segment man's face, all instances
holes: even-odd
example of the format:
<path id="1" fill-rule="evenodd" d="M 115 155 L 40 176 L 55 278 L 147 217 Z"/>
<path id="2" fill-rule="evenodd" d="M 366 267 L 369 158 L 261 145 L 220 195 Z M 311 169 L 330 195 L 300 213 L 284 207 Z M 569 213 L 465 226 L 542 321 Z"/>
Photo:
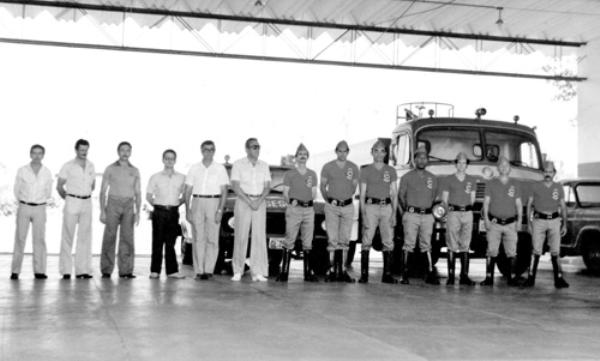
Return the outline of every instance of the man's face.
<path id="1" fill-rule="evenodd" d="M 421 152 L 416 155 L 415 160 L 416 167 L 421 170 L 425 169 L 428 163 L 428 158 L 426 154 Z"/>
<path id="2" fill-rule="evenodd" d="M 509 173 L 511 168 L 509 163 L 507 162 L 509 161 L 501 161 L 498 165 L 498 170 L 500 175 L 504 176 L 508 176 Z"/>
<path id="3" fill-rule="evenodd" d="M 202 146 L 201 151 L 202 155 L 204 160 L 211 161 L 212 161 L 214 156 L 215 150 L 215 146 L 211 144 L 210 145 L 206 145 Z"/>
<path id="4" fill-rule="evenodd" d="M 30 155 L 31 160 L 35 163 L 37 163 L 41 162 L 44 157 L 44 152 L 42 149 L 38 148 L 35 148 L 31 150 Z"/>
<path id="5" fill-rule="evenodd" d="M 166 168 L 170 169 L 174 168 L 174 166 L 176 162 L 176 158 L 175 154 L 171 153 L 172 152 L 167 152 L 163 157 L 163 163 Z"/>
<path id="6" fill-rule="evenodd" d="M 336 149 L 337 160 L 342 161 L 346 161 L 349 151 L 349 149 L 348 148 L 344 146 L 341 146 Z"/>
<path id="7" fill-rule="evenodd" d="M 246 152 L 249 157 L 258 158 L 260 153 L 260 144 L 255 140 L 251 140 L 246 149 Z"/>
<path id="8" fill-rule="evenodd" d="M 77 158 L 86 160 L 89 147 L 90 146 L 85 145 L 79 145 L 76 151 Z"/>
<path id="9" fill-rule="evenodd" d="M 555 170 L 553 166 L 549 165 L 548 165 L 544 167 L 544 173 L 543 171 L 545 181 L 552 181 L 555 175 Z"/>
<path id="10" fill-rule="evenodd" d="M 118 150 L 119 159 L 122 161 L 127 161 L 129 158 L 131 154 L 131 147 L 127 145 L 122 145 Z"/>
<path id="11" fill-rule="evenodd" d="M 467 168 L 467 160 L 463 158 L 459 158 L 456 163 L 456 167 L 459 172 L 465 172 Z"/>
<path id="12" fill-rule="evenodd" d="M 374 162 L 378 163 L 383 162 L 387 153 L 386 152 L 385 148 L 381 146 L 378 146 L 372 149 L 372 154 Z"/>
<path id="13" fill-rule="evenodd" d="M 298 164 L 306 164 L 307 161 L 309 156 L 308 151 L 304 150 L 299 150 L 296 156 L 296 160 Z"/>

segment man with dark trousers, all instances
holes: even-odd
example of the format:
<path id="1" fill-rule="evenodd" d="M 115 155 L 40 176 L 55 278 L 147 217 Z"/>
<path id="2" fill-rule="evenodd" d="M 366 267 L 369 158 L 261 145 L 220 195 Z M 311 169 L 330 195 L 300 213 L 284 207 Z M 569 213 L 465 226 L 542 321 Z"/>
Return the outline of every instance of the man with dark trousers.
<path id="1" fill-rule="evenodd" d="M 174 169 L 177 155 L 173 149 L 168 149 L 163 152 L 162 159 L 164 166 L 163 170 L 151 176 L 146 191 L 146 200 L 153 206 L 152 217 L 152 249 L 150 273 L 150 278 L 154 279 L 158 279 L 160 275 L 163 255 L 163 247 L 165 254 L 165 265 L 167 277 L 172 278 L 185 278 L 179 271 L 175 248 L 175 243 L 180 231 L 179 228 L 179 207 L 183 202 L 183 197 L 185 176 Z"/>
<path id="2" fill-rule="evenodd" d="M 567 230 L 566 225 L 567 215 L 563 189 L 561 184 L 553 181 L 556 171 L 553 162 L 547 161 L 544 165 L 544 179 L 533 184 L 532 193 L 528 200 L 527 208 L 528 224 L 528 230 L 532 237 L 533 245 L 533 251 L 529 268 L 528 277 L 523 286 L 528 287 L 534 287 L 539 260 L 543 250 L 544 242 L 547 239 L 550 251 L 552 264 L 554 275 L 554 284 L 556 288 L 566 288 L 570 285 L 564 280 L 559 259 L 561 236 L 565 235 Z"/>
<path id="3" fill-rule="evenodd" d="M 299 144 L 295 154 L 296 164 L 296 168 L 285 173 L 283 183 L 283 194 L 287 204 L 286 213 L 286 238 L 283 251 L 282 270 L 277 280 L 281 282 L 287 282 L 288 278 L 291 252 L 294 248 L 295 242 L 299 232 L 301 233 L 303 252 L 304 268 L 304 281 L 310 282 L 314 282 L 318 281 L 311 268 L 310 259 L 314 230 L 315 213 L 313 203 L 316 196 L 318 183 L 316 173 L 305 166 L 309 156 L 309 152 L 303 144 Z"/>
<path id="4" fill-rule="evenodd" d="M 486 186 L 485 195 L 483 206 L 483 214 L 485 225 L 487 242 L 486 269 L 486 279 L 480 283 L 483 286 L 492 286 L 494 282 L 494 271 L 496 258 L 498 255 L 500 243 L 502 241 L 506 255 L 509 261 L 510 267 L 510 273 L 508 279 L 508 286 L 516 286 L 517 282 L 515 274 L 516 258 L 516 252 L 518 237 L 518 231 L 520 227 L 522 219 L 522 207 L 520 186 L 514 179 L 510 179 L 509 175 L 511 168 L 509 160 L 505 157 L 500 157 L 497 165 L 499 176 L 488 182 Z"/>
<path id="5" fill-rule="evenodd" d="M 387 153 L 384 143 L 378 140 L 372 147 L 373 163 L 363 168 L 360 175 L 360 206 L 363 223 L 361 251 L 361 276 L 358 283 L 367 283 L 369 275 L 369 254 L 372 242 L 376 229 L 379 228 L 383 247 L 383 267 L 382 282 L 394 284 L 398 282 L 391 274 L 392 252 L 394 247 L 393 232 L 396 221 L 397 203 L 397 175 L 395 169 L 383 162 Z"/>
<path id="6" fill-rule="evenodd" d="M 455 269 L 456 255 L 459 255 L 461 264 L 460 284 L 471 286 L 475 284 L 468 276 L 469 264 L 469 252 L 472 234 L 473 220 L 473 215 L 472 208 L 475 201 L 476 193 L 476 179 L 466 173 L 469 162 L 467 154 L 460 152 L 455 158 L 456 173 L 447 176 L 442 183 L 442 201 L 448 211 L 446 226 L 446 236 L 447 252 L 448 274 L 447 285 L 453 285 L 455 282 Z"/>
<path id="7" fill-rule="evenodd" d="M 349 275 L 346 263 L 348 248 L 354 216 L 353 198 L 358 184 L 359 174 L 358 167 L 353 162 L 346 160 L 350 150 L 347 142 L 342 140 L 336 146 L 335 150 L 337 158 L 325 164 L 322 168 L 320 190 L 326 203 L 324 207 L 328 240 L 328 250 L 330 254 L 330 266 L 325 279 L 327 283 L 336 281 L 352 283 L 356 280 Z"/>
<path id="8" fill-rule="evenodd" d="M 404 232 L 403 263 L 401 282 L 403 284 L 409 284 L 408 273 L 408 263 L 409 255 L 415 248 L 418 236 L 420 250 L 425 256 L 427 264 L 427 273 L 425 282 L 429 284 L 438 285 L 439 281 L 437 275 L 434 273 L 431 252 L 431 239 L 433 231 L 434 219 L 432 213 L 432 207 L 437 195 L 438 184 L 436 176 L 425 169 L 428 163 L 428 153 L 425 147 L 419 147 L 415 152 L 414 159 L 416 168 L 405 174 L 401 179 L 399 193 L 399 200 L 403 214 L 402 219 Z"/>

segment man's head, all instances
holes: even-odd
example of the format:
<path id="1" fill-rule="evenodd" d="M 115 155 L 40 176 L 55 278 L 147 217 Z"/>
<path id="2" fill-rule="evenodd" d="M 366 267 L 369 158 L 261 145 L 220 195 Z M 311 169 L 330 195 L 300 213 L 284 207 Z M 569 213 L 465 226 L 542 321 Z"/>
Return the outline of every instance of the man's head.
<path id="1" fill-rule="evenodd" d="M 75 149 L 77 157 L 77 158 L 85 160 L 87 157 L 88 150 L 90 145 L 88 141 L 84 139 L 80 139 L 76 141 L 75 145 Z"/>
<path id="2" fill-rule="evenodd" d="M 309 157 L 309 152 L 305 145 L 301 143 L 300 144 L 299 146 L 298 146 L 295 154 L 296 162 L 300 164 L 306 164 L 307 161 Z"/>
<path id="3" fill-rule="evenodd" d="M 545 161 L 543 170 L 544 178 L 545 181 L 551 181 L 553 180 L 555 175 L 556 175 L 556 170 L 553 162 L 551 161 Z"/>
<path id="4" fill-rule="evenodd" d="M 467 154 L 463 152 L 459 152 L 461 153 L 458 153 L 455 159 L 455 163 L 456 167 L 459 172 L 466 172 L 464 171 L 468 168 L 469 160 Z"/>
<path id="5" fill-rule="evenodd" d="M 36 144 L 35 144 L 31 146 L 30 151 L 30 157 L 32 161 L 32 162 L 37 163 L 41 162 L 41 161 L 44 157 L 45 153 L 45 149 L 42 145 Z"/>
<path id="6" fill-rule="evenodd" d="M 341 161 L 345 161 L 346 160 L 350 150 L 348 145 L 346 141 L 342 140 L 343 141 L 338 142 L 335 148 L 335 151 L 337 156 L 337 160 Z"/>
<path id="7" fill-rule="evenodd" d="M 508 176 L 510 172 L 511 168 L 510 161 L 504 156 L 500 156 L 497 165 L 498 171 L 501 177 L 502 176 Z"/>
<path id="8" fill-rule="evenodd" d="M 373 145 L 371 149 L 371 153 L 373 157 L 374 162 L 376 163 L 380 163 L 384 161 L 385 157 L 387 154 L 385 145 L 382 141 L 378 140 Z"/>
<path id="9" fill-rule="evenodd" d="M 258 159 L 258 158 L 260 154 L 260 145 L 257 139 L 258 138 L 248 138 L 245 143 L 245 147 L 247 155 L 249 158 Z"/>
<path id="10" fill-rule="evenodd" d="M 124 161 L 128 161 L 131 154 L 132 147 L 130 143 L 126 141 L 124 141 L 118 144 L 117 151 L 119 156 L 119 160 Z"/>
<path id="11" fill-rule="evenodd" d="M 176 162 L 177 156 L 176 152 L 172 149 L 167 149 L 163 152 L 162 156 L 162 160 L 165 167 L 165 168 L 169 169 L 173 169 Z"/>
<path id="12" fill-rule="evenodd" d="M 421 170 L 425 169 L 428 163 L 428 153 L 425 147 L 418 147 L 415 152 L 414 159 L 416 168 Z"/>
<path id="13" fill-rule="evenodd" d="M 215 153 L 216 149 L 215 143 L 211 140 L 205 140 L 201 145 L 201 151 L 203 159 L 203 160 L 212 161 Z"/>

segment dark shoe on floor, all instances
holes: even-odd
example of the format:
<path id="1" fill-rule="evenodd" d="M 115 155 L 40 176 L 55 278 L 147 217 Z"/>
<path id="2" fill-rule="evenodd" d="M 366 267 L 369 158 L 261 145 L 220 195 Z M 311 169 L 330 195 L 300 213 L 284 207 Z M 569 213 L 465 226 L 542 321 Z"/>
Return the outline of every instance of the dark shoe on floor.
<path id="1" fill-rule="evenodd" d="M 556 279 L 554 283 L 556 289 L 557 288 L 568 288 L 569 286 L 569 284 L 563 279 L 565 278 L 560 277 Z"/>
<path id="2" fill-rule="evenodd" d="M 208 276 L 210 275 L 205 273 L 203 274 L 201 274 L 200 277 L 201 280 L 207 280 L 211 277 Z"/>
<path id="3" fill-rule="evenodd" d="M 79 274 L 75 276 L 77 277 L 75 278 L 80 279 L 91 279 L 93 276 L 89 274 Z"/>
<path id="4" fill-rule="evenodd" d="M 493 278 L 487 277 L 479 284 L 482 286 L 493 286 L 494 283 Z"/>
<path id="5" fill-rule="evenodd" d="M 133 279 L 137 277 L 134 274 L 130 273 L 128 274 L 119 275 L 120 278 L 131 279 Z"/>
<path id="6" fill-rule="evenodd" d="M 348 271 L 343 271 L 338 280 L 338 282 L 353 283 L 357 282 L 356 281 L 355 279 L 350 276 L 347 272 Z"/>
<path id="7" fill-rule="evenodd" d="M 102 278 L 106 279 L 111 278 L 111 274 L 107 273 L 102 273 Z"/>
<path id="8" fill-rule="evenodd" d="M 461 275 L 460 277 L 459 284 L 461 285 L 474 286 L 475 284 L 475 282 L 471 280 L 468 276 L 464 275 Z"/>
<path id="9" fill-rule="evenodd" d="M 433 285 L 439 285 L 440 283 L 440 282 L 435 272 L 429 272 L 426 277 L 425 282 L 425 283 Z"/>
<path id="10" fill-rule="evenodd" d="M 19 278 L 19 274 L 17 273 L 11 273 L 10 279 L 13 280 L 18 280 Z"/>
<path id="11" fill-rule="evenodd" d="M 531 274 L 527 279 L 521 286 L 524 287 L 528 288 L 530 287 L 534 287 L 535 283 L 535 278 L 531 277 Z"/>
<path id="12" fill-rule="evenodd" d="M 42 273 L 34 273 L 35 280 L 36 279 L 46 279 L 48 278 L 46 274 Z"/>
<path id="13" fill-rule="evenodd" d="M 71 277 L 71 275 L 69 274 L 64 274 L 62 278 L 64 280 L 69 280 Z"/>

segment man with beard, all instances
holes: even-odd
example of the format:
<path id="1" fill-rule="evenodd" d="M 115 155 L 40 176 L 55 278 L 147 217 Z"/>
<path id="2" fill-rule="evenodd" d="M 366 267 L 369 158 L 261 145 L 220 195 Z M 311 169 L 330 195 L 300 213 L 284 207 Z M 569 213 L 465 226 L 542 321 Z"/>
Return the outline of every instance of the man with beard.
<path id="1" fill-rule="evenodd" d="M 565 235 L 567 230 L 566 226 L 567 214 L 562 185 L 553 181 L 556 171 L 553 163 L 549 161 L 544 163 L 544 180 L 534 183 L 532 190 L 532 195 L 529 197 L 527 206 L 528 226 L 529 233 L 531 234 L 533 243 L 533 251 L 529 268 L 528 277 L 523 286 L 528 287 L 534 286 L 540 256 L 542 254 L 544 242 L 547 236 L 548 244 L 550 250 L 554 276 L 554 284 L 556 288 L 566 288 L 570 285 L 564 280 L 559 260 L 560 244 L 561 236 Z"/>
<path id="2" fill-rule="evenodd" d="M 414 251 L 416 245 L 417 237 L 419 238 L 420 251 L 425 255 L 427 272 L 425 282 L 429 284 L 439 285 L 439 281 L 433 269 L 431 250 L 431 240 L 433 229 L 434 219 L 432 213 L 432 206 L 437 194 L 438 184 L 436 176 L 429 172 L 425 169 L 428 163 L 428 153 L 425 147 L 419 147 L 415 152 L 414 157 L 416 168 L 406 174 L 401 178 L 399 194 L 399 200 L 403 214 L 402 219 L 404 232 L 403 263 L 401 282 L 403 284 L 409 284 L 408 273 L 408 264 L 409 254 Z"/>

